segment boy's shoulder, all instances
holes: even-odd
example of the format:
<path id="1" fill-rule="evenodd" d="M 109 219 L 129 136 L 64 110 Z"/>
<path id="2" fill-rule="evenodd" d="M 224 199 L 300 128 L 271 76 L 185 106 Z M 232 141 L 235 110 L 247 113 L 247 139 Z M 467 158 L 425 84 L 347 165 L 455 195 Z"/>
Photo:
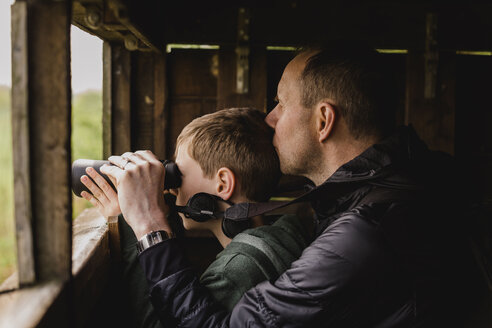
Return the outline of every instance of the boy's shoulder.
<path id="1" fill-rule="evenodd" d="M 264 239 L 266 242 L 273 243 L 289 248 L 294 247 L 303 249 L 309 245 L 312 239 L 312 235 L 306 226 L 296 215 L 286 214 L 277 219 L 272 225 L 266 225 L 256 228 L 246 230 L 242 233 L 253 235 Z"/>

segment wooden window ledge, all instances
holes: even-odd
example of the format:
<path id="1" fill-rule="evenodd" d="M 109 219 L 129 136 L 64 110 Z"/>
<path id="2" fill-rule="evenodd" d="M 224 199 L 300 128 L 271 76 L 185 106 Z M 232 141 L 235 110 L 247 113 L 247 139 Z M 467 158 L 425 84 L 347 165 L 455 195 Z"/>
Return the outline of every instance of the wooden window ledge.
<path id="1" fill-rule="evenodd" d="M 0 290 L 12 290 L 0 294 L 0 327 L 33 327 L 45 322 L 49 326 L 49 321 L 53 320 L 58 323 L 65 321 L 70 322 L 83 322 L 90 312 L 95 299 L 99 296 L 108 279 L 110 264 L 109 229 L 105 218 L 98 213 L 96 208 L 86 210 L 74 220 L 73 229 L 72 264 L 73 286 L 73 296 L 71 297 L 75 311 L 73 310 L 74 318 L 66 317 L 69 311 L 68 304 L 72 303 L 67 299 L 68 295 L 67 281 L 62 279 L 54 279 L 18 289 L 17 274 L 16 272 L 0 286 Z M 48 315 L 52 313 L 56 315 Z"/>

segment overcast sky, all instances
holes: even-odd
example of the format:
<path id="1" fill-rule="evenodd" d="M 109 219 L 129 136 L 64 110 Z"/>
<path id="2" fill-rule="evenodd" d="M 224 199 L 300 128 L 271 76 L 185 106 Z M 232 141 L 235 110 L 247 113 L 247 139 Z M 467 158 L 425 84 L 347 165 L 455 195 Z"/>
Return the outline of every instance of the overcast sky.
<path id="1" fill-rule="evenodd" d="M 102 41 L 96 37 L 88 34 L 73 26 L 72 27 L 72 88 L 74 93 L 78 93 L 90 89 L 102 89 Z M 0 85 L 11 85 L 11 55 L 10 51 L 11 47 L 10 32 L 10 5 L 15 1 L 11 0 L 0 0 Z"/>

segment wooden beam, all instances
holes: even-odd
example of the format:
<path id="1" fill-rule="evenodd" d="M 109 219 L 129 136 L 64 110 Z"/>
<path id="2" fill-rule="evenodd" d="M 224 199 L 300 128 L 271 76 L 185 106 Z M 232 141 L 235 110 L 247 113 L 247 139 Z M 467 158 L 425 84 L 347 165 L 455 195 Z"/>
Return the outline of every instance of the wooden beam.
<path id="1" fill-rule="evenodd" d="M 87 327 L 87 322 L 93 312 L 98 300 L 103 293 L 110 277 L 110 241 L 109 230 L 111 226 L 102 215 L 98 212 L 96 208 L 87 209 L 74 221 L 73 228 L 73 277 L 74 308 L 75 324 L 76 327 Z"/>
<path id="2" fill-rule="evenodd" d="M 53 306 L 57 299 L 63 294 L 64 282 L 57 280 L 52 280 L 24 288 L 8 293 L 0 294 L 0 327 L 39 327 L 41 322 L 46 321 L 46 315 Z M 62 327 L 62 317 L 57 320 L 52 321 L 52 327 Z M 55 322 L 59 325 L 54 324 Z"/>
<path id="3" fill-rule="evenodd" d="M 155 102 L 154 93 L 154 54 L 147 52 L 132 52 L 132 74 L 131 78 L 132 100 L 132 123 L 132 150 L 153 149 L 154 133 L 153 129 L 154 109 Z"/>
<path id="4" fill-rule="evenodd" d="M 112 155 L 112 103 L 113 105 L 112 96 L 112 53 L 111 44 L 105 41 L 103 44 L 103 113 L 103 158 L 106 159 Z"/>
<path id="5" fill-rule="evenodd" d="M 71 276 L 72 209 L 71 198 L 71 150 L 70 146 L 71 128 L 70 22 L 70 1 L 29 1 L 28 6 L 28 26 L 29 96 L 31 175 L 32 212 L 35 224 L 35 252 L 38 279 L 49 279 L 55 277 L 67 279 Z"/>
<path id="6" fill-rule="evenodd" d="M 71 237 L 72 217 L 70 181 L 71 161 L 70 154 L 71 114 L 70 53 L 70 1 L 30 1 L 26 3 L 17 2 L 13 7 L 13 64 L 14 68 L 13 93 L 14 114 L 13 121 L 15 146 L 13 150 L 15 162 L 14 169 L 16 197 L 15 206 L 19 252 L 21 255 L 19 271 L 21 284 L 33 283 L 32 258 L 28 259 L 30 252 L 34 253 L 36 278 L 42 280 L 56 279 L 67 280 L 71 277 Z"/>
<path id="7" fill-rule="evenodd" d="M 409 52 L 407 59 L 407 84 L 405 116 L 405 124 L 412 124 L 418 134 L 426 143 L 431 149 L 440 150 L 453 154 L 455 149 L 455 97 L 454 93 L 455 85 L 455 71 L 456 55 L 451 53 L 439 53 L 439 65 L 437 79 L 436 93 L 435 98 L 430 99 L 426 99 L 425 94 L 425 65 L 424 52 L 416 50 Z"/>
<path id="8" fill-rule="evenodd" d="M 154 106 L 153 121 L 154 125 L 153 127 L 154 133 L 153 150 L 156 156 L 162 159 L 169 159 L 171 155 L 166 153 L 168 139 L 167 141 L 169 116 L 168 103 L 167 80 L 166 60 L 165 55 L 155 53 L 154 56 Z"/>
<path id="9" fill-rule="evenodd" d="M 131 102 L 130 89 L 131 67 L 131 54 L 123 47 L 119 45 L 111 45 L 111 131 L 111 153 L 119 155 L 131 150 Z M 109 69 L 105 68 L 105 72 Z"/>
<path id="10" fill-rule="evenodd" d="M 18 279 L 20 285 L 27 285 L 35 282 L 35 264 L 33 246 L 33 237 L 30 170 L 29 114 L 28 86 L 27 29 L 27 2 L 17 2 L 12 5 L 11 12 L 12 36 L 12 122 L 13 144 L 14 190 L 16 230 L 17 243 Z"/>
<path id="11" fill-rule="evenodd" d="M 167 55 L 166 59 L 167 63 L 167 72 L 169 87 L 169 114 L 167 154 L 172 155 L 175 149 L 175 142 L 180 132 L 190 121 L 199 116 L 216 111 L 217 98 L 218 56 L 218 50 L 211 50 L 176 49 Z"/>

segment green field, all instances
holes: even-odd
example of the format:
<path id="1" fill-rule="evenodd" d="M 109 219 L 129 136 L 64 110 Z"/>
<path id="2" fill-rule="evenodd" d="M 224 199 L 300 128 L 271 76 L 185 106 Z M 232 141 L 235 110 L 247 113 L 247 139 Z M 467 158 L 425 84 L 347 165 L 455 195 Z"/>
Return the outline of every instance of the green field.
<path id="1" fill-rule="evenodd" d="M 10 101 L 10 89 L 4 87 L 0 87 L 0 196 L 0 283 L 15 270 L 15 227 L 13 217 L 13 194 L 12 151 Z"/>
<path id="2" fill-rule="evenodd" d="M 0 283 L 6 279 L 16 269 L 15 232 L 13 214 L 13 194 L 12 151 L 10 101 L 10 90 L 6 87 L 0 86 L 0 202 Z M 72 102 L 73 106 L 72 119 L 72 159 L 89 158 L 98 159 L 102 158 L 102 97 L 100 91 L 92 91 L 75 95 Z M 73 216 L 75 217 L 85 208 L 91 205 L 84 200 L 74 197 L 73 206 Z"/>

